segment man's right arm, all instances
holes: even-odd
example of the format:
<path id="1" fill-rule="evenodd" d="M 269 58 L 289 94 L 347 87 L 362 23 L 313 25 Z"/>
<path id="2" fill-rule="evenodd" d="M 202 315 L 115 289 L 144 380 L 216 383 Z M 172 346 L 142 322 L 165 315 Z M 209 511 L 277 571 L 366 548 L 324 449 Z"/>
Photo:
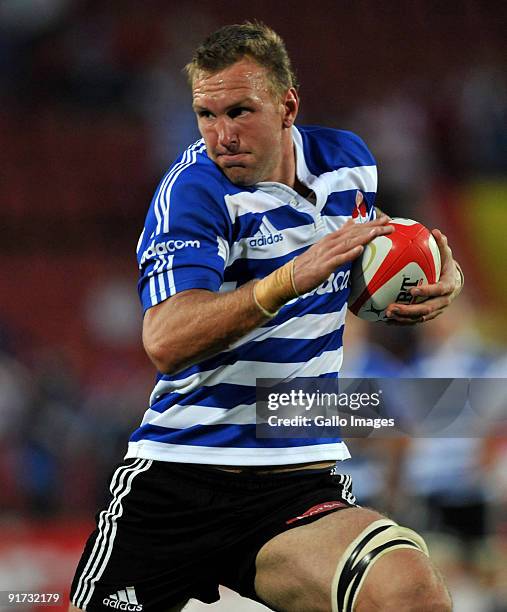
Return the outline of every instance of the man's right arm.
<path id="1" fill-rule="evenodd" d="M 236 290 L 226 293 L 221 293 L 200 289 L 183 291 L 147 310 L 143 325 L 143 344 L 148 355 L 160 372 L 172 374 L 225 350 L 242 337 L 269 319 L 265 311 L 276 311 L 296 295 L 288 285 L 280 286 L 280 276 L 290 280 L 290 275 L 280 275 L 280 268 L 260 281 L 251 281 Z M 335 269 L 359 256 L 365 245 L 377 236 L 391 233 L 394 229 L 386 223 L 390 220 L 386 215 L 368 223 L 358 224 L 349 221 L 338 230 L 326 236 L 285 266 L 294 265 L 293 280 L 298 295 L 303 295 L 322 284 Z"/>

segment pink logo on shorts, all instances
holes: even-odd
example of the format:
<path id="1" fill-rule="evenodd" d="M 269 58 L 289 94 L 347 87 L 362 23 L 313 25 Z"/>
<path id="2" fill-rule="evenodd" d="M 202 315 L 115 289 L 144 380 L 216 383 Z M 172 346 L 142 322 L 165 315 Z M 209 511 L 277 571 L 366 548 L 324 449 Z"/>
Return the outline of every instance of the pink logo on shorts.
<path id="1" fill-rule="evenodd" d="M 286 524 L 290 524 L 296 521 L 318 514 L 339 508 L 343 507 L 344 508 L 348 507 L 345 503 L 338 501 L 331 501 L 322 503 L 321 503 L 312 507 L 307 510 L 302 514 L 287 521 L 286 520 Z"/>

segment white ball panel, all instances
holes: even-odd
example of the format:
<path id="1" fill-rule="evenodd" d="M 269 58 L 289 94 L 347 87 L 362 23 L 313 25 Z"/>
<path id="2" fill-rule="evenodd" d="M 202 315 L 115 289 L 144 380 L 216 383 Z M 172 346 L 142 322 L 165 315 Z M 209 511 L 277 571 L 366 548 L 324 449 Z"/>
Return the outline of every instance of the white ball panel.
<path id="1" fill-rule="evenodd" d="M 437 280 L 439 279 L 441 270 L 441 258 L 439 249 L 436 240 L 431 234 L 428 241 L 429 248 L 435 264 L 435 268 L 437 273 Z"/>
<path id="2" fill-rule="evenodd" d="M 410 226 L 418 224 L 418 222 L 414 220 L 410 219 L 395 217 L 396 218 L 392 218 L 392 222 L 397 224 L 399 225 Z"/>
<path id="3" fill-rule="evenodd" d="M 352 268 L 351 283 L 351 294 L 348 302 L 352 302 L 357 299 L 382 265 L 385 259 L 392 247 L 392 243 L 390 239 L 384 236 L 379 236 L 366 245 L 362 255 Z"/>
<path id="4" fill-rule="evenodd" d="M 360 309 L 357 315 L 366 320 L 373 321 L 388 320 L 385 316 L 385 309 L 392 303 L 398 300 L 406 294 L 406 303 L 410 303 L 410 298 L 407 291 L 421 282 L 427 283 L 426 276 L 420 266 L 416 262 L 412 262 L 407 265 L 380 287 Z"/>

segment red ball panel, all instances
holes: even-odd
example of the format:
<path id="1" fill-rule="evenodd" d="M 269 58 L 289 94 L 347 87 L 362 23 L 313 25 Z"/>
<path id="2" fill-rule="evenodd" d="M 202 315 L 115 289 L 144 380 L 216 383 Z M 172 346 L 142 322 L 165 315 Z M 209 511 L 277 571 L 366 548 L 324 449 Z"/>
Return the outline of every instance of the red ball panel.
<path id="1" fill-rule="evenodd" d="M 430 284 L 437 281 L 439 274 L 436 268 L 429 244 L 431 233 L 426 227 L 419 223 L 413 222 L 407 225 L 395 221 L 391 223 L 395 228 L 395 232 L 385 237 L 391 241 L 391 248 L 380 264 L 378 269 L 360 295 L 355 299 L 353 304 L 349 304 L 350 308 L 356 315 L 364 304 L 385 284 L 399 273 L 409 264 L 413 262 L 418 264 Z"/>

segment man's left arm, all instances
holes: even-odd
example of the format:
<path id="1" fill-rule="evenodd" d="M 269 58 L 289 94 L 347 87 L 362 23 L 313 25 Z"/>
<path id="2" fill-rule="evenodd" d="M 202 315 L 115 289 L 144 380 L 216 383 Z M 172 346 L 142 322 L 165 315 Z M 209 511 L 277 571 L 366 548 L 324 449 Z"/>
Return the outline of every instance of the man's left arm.
<path id="1" fill-rule="evenodd" d="M 446 237 L 439 229 L 433 229 L 432 233 L 438 245 L 441 258 L 441 273 L 439 281 L 433 284 L 422 285 L 411 290 L 413 296 L 419 298 L 427 298 L 424 302 L 407 305 L 395 303 L 389 305 L 386 311 L 386 315 L 393 323 L 409 325 L 428 321 L 440 315 L 461 292 L 464 282 L 464 275 L 459 265 L 454 259 Z"/>

